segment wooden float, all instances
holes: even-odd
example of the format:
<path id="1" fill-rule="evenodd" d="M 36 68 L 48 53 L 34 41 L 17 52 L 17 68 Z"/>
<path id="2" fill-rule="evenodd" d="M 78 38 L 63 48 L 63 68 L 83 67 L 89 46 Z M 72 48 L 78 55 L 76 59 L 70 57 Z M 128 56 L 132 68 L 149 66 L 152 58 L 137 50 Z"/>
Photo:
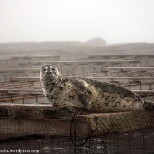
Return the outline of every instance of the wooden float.
<path id="1" fill-rule="evenodd" d="M 154 112 L 146 111 L 131 111 L 127 112 L 107 113 L 103 113 L 81 114 L 73 116 L 72 117 L 72 113 L 65 109 L 56 109 L 51 106 L 53 105 L 47 104 L 0 104 L 0 136 L 6 136 L 6 138 L 11 134 L 15 134 L 15 136 L 23 135 L 28 134 L 48 134 L 62 136 L 70 136 L 70 130 L 73 134 L 75 130 L 75 135 L 80 137 L 101 136 L 108 133 L 119 133 L 132 131 L 149 128 L 154 128 Z"/>
<path id="2" fill-rule="evenodd" d="M 129 81 L 127 80 L 131 81 L 129 80 L 134 81 L 143 81 L 141 80 L 145 81 L 143 80 L 149 81 L 153 81 L 154 79 L 154 77 L 95 77 L 91 76 L 93 77 L 88 76 L 87 78 L 90 78 L 100 80 L 115 81 Z M 13 82 L 23 81 L 32 82 L 36 82 L 40 81 L 40 78 L 38 77 L 14 77 L 10 78 L 10 81 Z M 74 76 L 70 76 L 68 77 L 72 77 Z"/>
<path id="3" fill-rule="evenodd" d="M 9 73 L 7 72 L 12 73 L 20 73 L 31 72 L 35 73 L 33 72 L 39 72 L 40 70 L 40 68 L 10 68 L 12 69 L 8 68 L 10 69 L 6 68 L 8 69 L 0 69 L 0 73 Z"/>
<path id="4" fill-rule="evenodd" d="M 102 70 L 107 70 L 107 71 L 111 70 L 115 70 L 128 71 L 132 71 L 130 70 L 136 71 L 140 71 L 145 70 L 145 71 L 149 70 L 147 71 L 154 70 L 154 67 L 101 67 Z"/>
<path id="5" fill-rule="evenodd" d="M 110 66 L 114 65 L 118 65 L 122 67 L 122 64 L 127 64 L 129 67 L 131 64 L 135 64 L 135 66 L 139 64 L 139 61 L 137 60 L 118 60 L 114 59 L 116 60 L 86 60 L 82 61 L 84 60 L 80 61 L 82 60 L 76 61 L 35 61 L 29 62 L 30 67 L 31 66 L 33 66 L 38 65 L 36 66 L 47 65 L 51 64 L 58 65 L 68 65 L 66 66 L 71 65 L 91 65 L 91 64 L 96 66 L 97 65 L 104 65 L 108 64 Z"/>
<path id="6" fill-rule="evenodd" d="M 104 62 L 108 63 L 117 62 L 125 62 L 123 63 L 132 62 L 140 62 L 137 60 L 126 60 L 116 59 L 118 60 L 114 59 L 115 60 L 83 60 L 85 61 L 81 60 L 79 60 L 75 61 L 77 60 L 67 61 L 34 61 L 30 63 L 100 63 Z"/>
<path id="7" fill-rule="evenodd" d="M 0 93 L 7 94 L 28 94 L 35 95 L 39 95 L 43 94 L 43 92 L 41 88 L 42 87 L 37 87 L 39 88 L 34 90 L 26 89 L 18 89 L 12 88 L 14 89 L 10 89 L 4 88 L 6 89 L 0 89 Z M 152 90 L 131 90 L 131 91 L 140 95 L 146 95 L 144 96 L 149 95 L 154 95 L 154 91 Z"/>
<path id="8" fill-rule="evenodd" d="M 34 95 L 43 94 L 43 92 L 40 86 L 39 89 L 32 90 L 28 89 L 27 90 L 25 89 L 14 89 L 16 88 L 10 89 L 0 89 L 0 93 L 9 94 L 33 94 Z"/>
<path id="9" fill-rule="evenodd" d="M 95 68 L 101 68 L 102 71 L 112 71 L 116 70 L 125 71 L 137 71 L 135 72 L 140 71 L 154 71 L 154 67 L 109 67 L 95 66 Z M 13 68 L 11 69 L 0 69 L 0 73 L 15 72 L 19 73 L 28 72 L 39 72 L 40 70 L 40 68 Z M 78 62 L 77 60 L 76 62 Z"/>

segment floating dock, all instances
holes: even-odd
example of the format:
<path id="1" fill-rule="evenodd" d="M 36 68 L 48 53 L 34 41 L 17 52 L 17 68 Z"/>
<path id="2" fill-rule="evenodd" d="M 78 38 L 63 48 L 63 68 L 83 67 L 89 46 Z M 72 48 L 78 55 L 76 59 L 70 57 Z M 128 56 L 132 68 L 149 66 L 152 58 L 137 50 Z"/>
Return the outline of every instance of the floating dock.
<path id="1" fill-rule="evenodd" d="M 89 114 L 85 114 L 73 115 L 72 113 L 68 113 L 67 110 L 61 109 L 58 110 L 53 108 L 52 105 L 48 104 L 0 104 L 0 134 L 3 134 L 3 139 L 6 134 L 6 138 L 11 135 L 16 134 L 17 136 L 21 135 L 42 134 L 49 134 L 63 136 L 69 136 L 71 129 L 75 130 L 77 136 L 85 137 L 94 136 L 101 136 L 108 133 L 119 133 L 138 130 L 143 129 L 150 128 L 154 128 L 154 112 L 146 111 L 135 111 L 125 112 L 111 113 Z"/>

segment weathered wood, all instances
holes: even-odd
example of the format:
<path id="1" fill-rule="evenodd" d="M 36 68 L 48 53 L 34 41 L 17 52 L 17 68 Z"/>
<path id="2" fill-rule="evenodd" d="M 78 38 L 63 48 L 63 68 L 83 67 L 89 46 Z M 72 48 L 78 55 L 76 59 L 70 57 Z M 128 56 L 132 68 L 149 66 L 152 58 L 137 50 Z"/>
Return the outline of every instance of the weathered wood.
<path id="1" fill-rule="evenodd" d="M 136 58 L 146 58 L 144 57 L 149 58 L 154 58 L 154 55 L 149 54 L 151 55 L 147 54 L 136 54 L 138 55 L 134 54 L 123 54 L 125 55 L 119 54 L 103 54 L 105 55 L 101 54 L 93 55 L 95 54 L 89 54 L 88 57 L 88 59 L 93 59 L 102 58 L 106 58 L 104 59 L 109 58 L 109 59 L 112 58 L 125 58 L 123 59 L 128 58 L 126 59 L 131 58 L 129 59 Z"/>
<path id="2" fill-rule="evenodd" d="M 5 133 L 12 134 L 10 133 L 18 134 L 16 133 L 31 134 L 49 134 L 56 135 L 69 136 L 70 125 L 70 121 L 53 119 L 44 120 L 44 119 L 24 119 L 20 120 L 16 119 L 0 119 L 0 133 Z M 84 128 L 85 130 L 86 126 L 86 125 L 83 124 L 82 126 L 78 126 L 78 130 L 79 128 L 82 135 L 82 129 Z"/>
<path id="3" fill-rule="evenodd" d="M 55 110 L 51 104 L 14 104 L 10 103 L 12 104 L 1 103 L 0 106 L 0 111 L 7 111 L 4 113 L 6 113 L 5 116 L 4 115 L 4 114 L 2 114 L 4 117 L 15 117 L 17 116 L 19 112 L 22 113 L 22 111 L 25 115 L 25 119 L 29 117 L 34 118 L 44 118 L 43 115 L 43 111 L 46 110 Z M 1 116 L 1 115 L 0 113 L 0 118 Z M 20 114 L 19 116 L 21 116 Z"/>
<path id="4" fill-rule="evenodd" d="M 132 71 L 130 70 L 135 71 L 140 71 L 145 70 L 143 71 L 148 71 L 152 70 L 153 72 L 154 68 L 154 67 L 101 67 L 102 70 L 111 71 L 111 70 L 115 70 L 128 71 Z"/>
<path id="5" fill-rule="evenodd" d="M 5 97 L 4 97 L 0 99 L 0 104 L 2 101 L 2 103 L 6 102 L 4 103 L 10 102 L 15 103 L 17 101 L 22 100 L 23 104 L 25 100 L 28 99 L 33 99 L 37 97 L 37 99 L 41 97 L 42 98 L 44 98 L 44 95 L 25 95 L 27 96 L 23 95 L 14 95 L 16 96 L 12 96 L 8 97 L 9 96 Z"/>
<path id="6" fill-rule="evenodd" d="M 38 77 L 14 77 L 9 79 L 11 80 L 9 81 L 14 82 L 36 82 L 40 81 L 40 78 Z"/>
<path id="7" fill-rule="evenodd" d="M 20 73 L 31 72 L 35 73 L 33 72 L 39 72 L 40 70 L 40 68 L 15 68 L 7 69 L 9 68 L 5 69 L 0 69 L 0 73 L 8 73 L 6 72 L 13 73 Z"/>
<path id="8" fill-rule="evenodd" d="M 49 104 L 40 104 L 42 105 L 34 104 L 27 104 L 19 105 L 11 104 L 7 105 L 5 104 L 1 104 L 0 107 L 1 114 L 0 119 L 0 134 L 14 133 L 15 134 L 19 133 L 28 134 L 47 134 L 58 135 L 69 136 L 70 128 L 72 132 L 76 131 L 76 135 L 81 137 L 94 136 L 98 136 L 103 135 L 107 133 L 113 133 L 117 132 L 118 133 L 131 131 L 148 128 L 154 128 L 154 112 L 146 111 L 133 111 L 129 112 L 111 113 L 90 114 L 80 115 L 76 115 L 72 120 L 71 114 L 66 115 L 67 111 L 65 110 L 57 110 Z M 55 116 L 59 114 L 61 116 Z"/>
<path id="9" fill-rule="evenodd" d="M 134 62 L 140 62 L 137 60 L 130 60 L 124 59 L 126 60 L 120 59 L 112 59 L 114 60 L 108 59 L 110 60 L 83 60 L 85 61 L 81 60 L 77 60 L 79 61 L 74 60 L 70 61 L 34 61 L 30 63 L 103 63 L 101 62 L 105 63 L 103 62 L 107 63 L 111 63 L 114 62 L 112 63 L 117 62 L 123 63 Z"/>
<path id="10" fill-rule="evenodd" d="M 140 95 L 145 97 L 150 96 L 154 96 L 154 90 L 131 90 L 131 91 L 136 93 Z"/>
<path id="11" fill-rule="evenodd" d="M 17 89 L 11 89 L 13 88 L 9 89 L 4 88 L 6 89 L 0 89 L 0 93 L 11 94 L 33 94 L 34 95 L 43 94 L 43 92 L 40 86 L 38 89 L 30 90 L 32 89 L 19 89 L 21 88 Z"/>
<path id="12" fill-rule="evenodd" d="M 99 80 L 112 81 L 153 81 L 154 79 L 154 77 L 91 77 L 91 78 Z"/>
<path id="13" fill-rule="evenodd" d="M 119 133 L 131 131 L 142 129 L 150 128 L 154 128 L 154 113 L 149 111 L 132 111 L 130 112 L 111 113 L 95 114 L 85 115 L 83 116 L 85 119 L 86 117 L 89 122 L 89 131 L 91 136 L 99 136 L 108 133 Z"/>
<path id="14" fill-rule="evenodd" d="M 153 71 L 154 69 L 154 67 L 108 67 L 96 66 L 98 67 L 94 66 L 97 68 L 101 68 L 102 71 L 112 71 L 116 70 L 125 71 L 132 71 L 134 70 L 138 72 L 139 71 Z M 0 69 L 0 73 L 14 72 L 16 73 L 31 72 L 39 72 L 40 70 L 40 68 L 13 68 L 11 69 Z M 95 61 L 98 62 L 102 62 L 100 61 Z M 77 62 L 79 61 L 74 61 Z M 86 62 L 85 60 L 84 62 Z"/>
<path id="15" fill-rule="evenodd" d="M 71 117 L 64 117 L 65 112 L 61 113 L 64 111 L 59 111 L 59 115 L 57 112 L 53 112 L 56 110 L 49 104 L 25 104 L 21 105 L 17 104 L 0 104 L 0 112 L 1 110 L 0 119 L 0 134 L 14 134 L 18 135 L 18 132 L 21 136 L 21 133 L 26 134 L 44 134 L 61 135 L 65 135 L 69 136 L 70 130 L 70 121 Z M 86 123 L 78 123 L 77 126 L 80 131 L 81 136 L 85 135 L 85 131 L 84 133 L 82 133 L 82 129 L 86 130 L 87 133 L 87 125 L 84 124 Z M 60 117 L 58 118 L 53 117 L 58 114 Z M 61 115 L 61 114 L 63 114 L 63 119 Z"/>
<path id="16" fill-rule="evenodd" d="M 154 79 L 154 77 L 86 77 L 89 78 L 100 80 L 116 81 L 129 81 L 127 80 L 132 81 L 137 81 L 135 80 L 140 81 L 144 80 L 143 81 L 145 80 L 148 81 L 153 81 Z M 13 77 L 15 78 L 10 78 L 10 81 L 14 82 L 21 81 L 33 82 L 37 82 L 41 79 L 38 77 Z M 70 76 L 68 77 L 72 77 L 74 76 Z"/>

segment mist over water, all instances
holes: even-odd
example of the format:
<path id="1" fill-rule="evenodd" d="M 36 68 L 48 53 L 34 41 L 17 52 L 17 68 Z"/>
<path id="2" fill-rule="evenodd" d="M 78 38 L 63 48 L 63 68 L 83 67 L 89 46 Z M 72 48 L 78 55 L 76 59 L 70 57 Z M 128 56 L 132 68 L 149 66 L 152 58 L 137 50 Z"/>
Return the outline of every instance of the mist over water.
<path id="1" fill-rule="evenodd" d="M 1 24 L 0 32 L 1 36 L 0 38 L 0 42 L 4 43 L 9 42 L 25 42 L 68 41 L 74 41 L 85 42 L 92 38 L 96 37 L 100 37 L 106 40 L 108 44 L 122 43 L 137 42 L 154 42 L 154 29 L 153 31 L 154 23 L 154 0 L 131 0 L 127 1 L 119 0 L 76 0 L 64 0 L 66 1 L 58 0 L 32 0 L 0 0 L 0 26 Z"/>

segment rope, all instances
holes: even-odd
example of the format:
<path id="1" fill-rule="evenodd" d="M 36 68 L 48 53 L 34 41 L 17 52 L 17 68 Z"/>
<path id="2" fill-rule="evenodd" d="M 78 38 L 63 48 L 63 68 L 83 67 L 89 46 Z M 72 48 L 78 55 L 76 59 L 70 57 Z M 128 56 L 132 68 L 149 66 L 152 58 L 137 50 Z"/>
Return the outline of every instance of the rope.
<path id="1" fill-rule="evenodd" d="M 82 143 L 77 143 L 77 139 L 76 128 L 76 124 L 77 114 L 74 114 L 72 117 L 70 125 L 70 139 L 74 146 L 82 146 L 87 143 L 88 139 L 90 138 L 88 137 L 86 137 L 84 142 Z"/>

